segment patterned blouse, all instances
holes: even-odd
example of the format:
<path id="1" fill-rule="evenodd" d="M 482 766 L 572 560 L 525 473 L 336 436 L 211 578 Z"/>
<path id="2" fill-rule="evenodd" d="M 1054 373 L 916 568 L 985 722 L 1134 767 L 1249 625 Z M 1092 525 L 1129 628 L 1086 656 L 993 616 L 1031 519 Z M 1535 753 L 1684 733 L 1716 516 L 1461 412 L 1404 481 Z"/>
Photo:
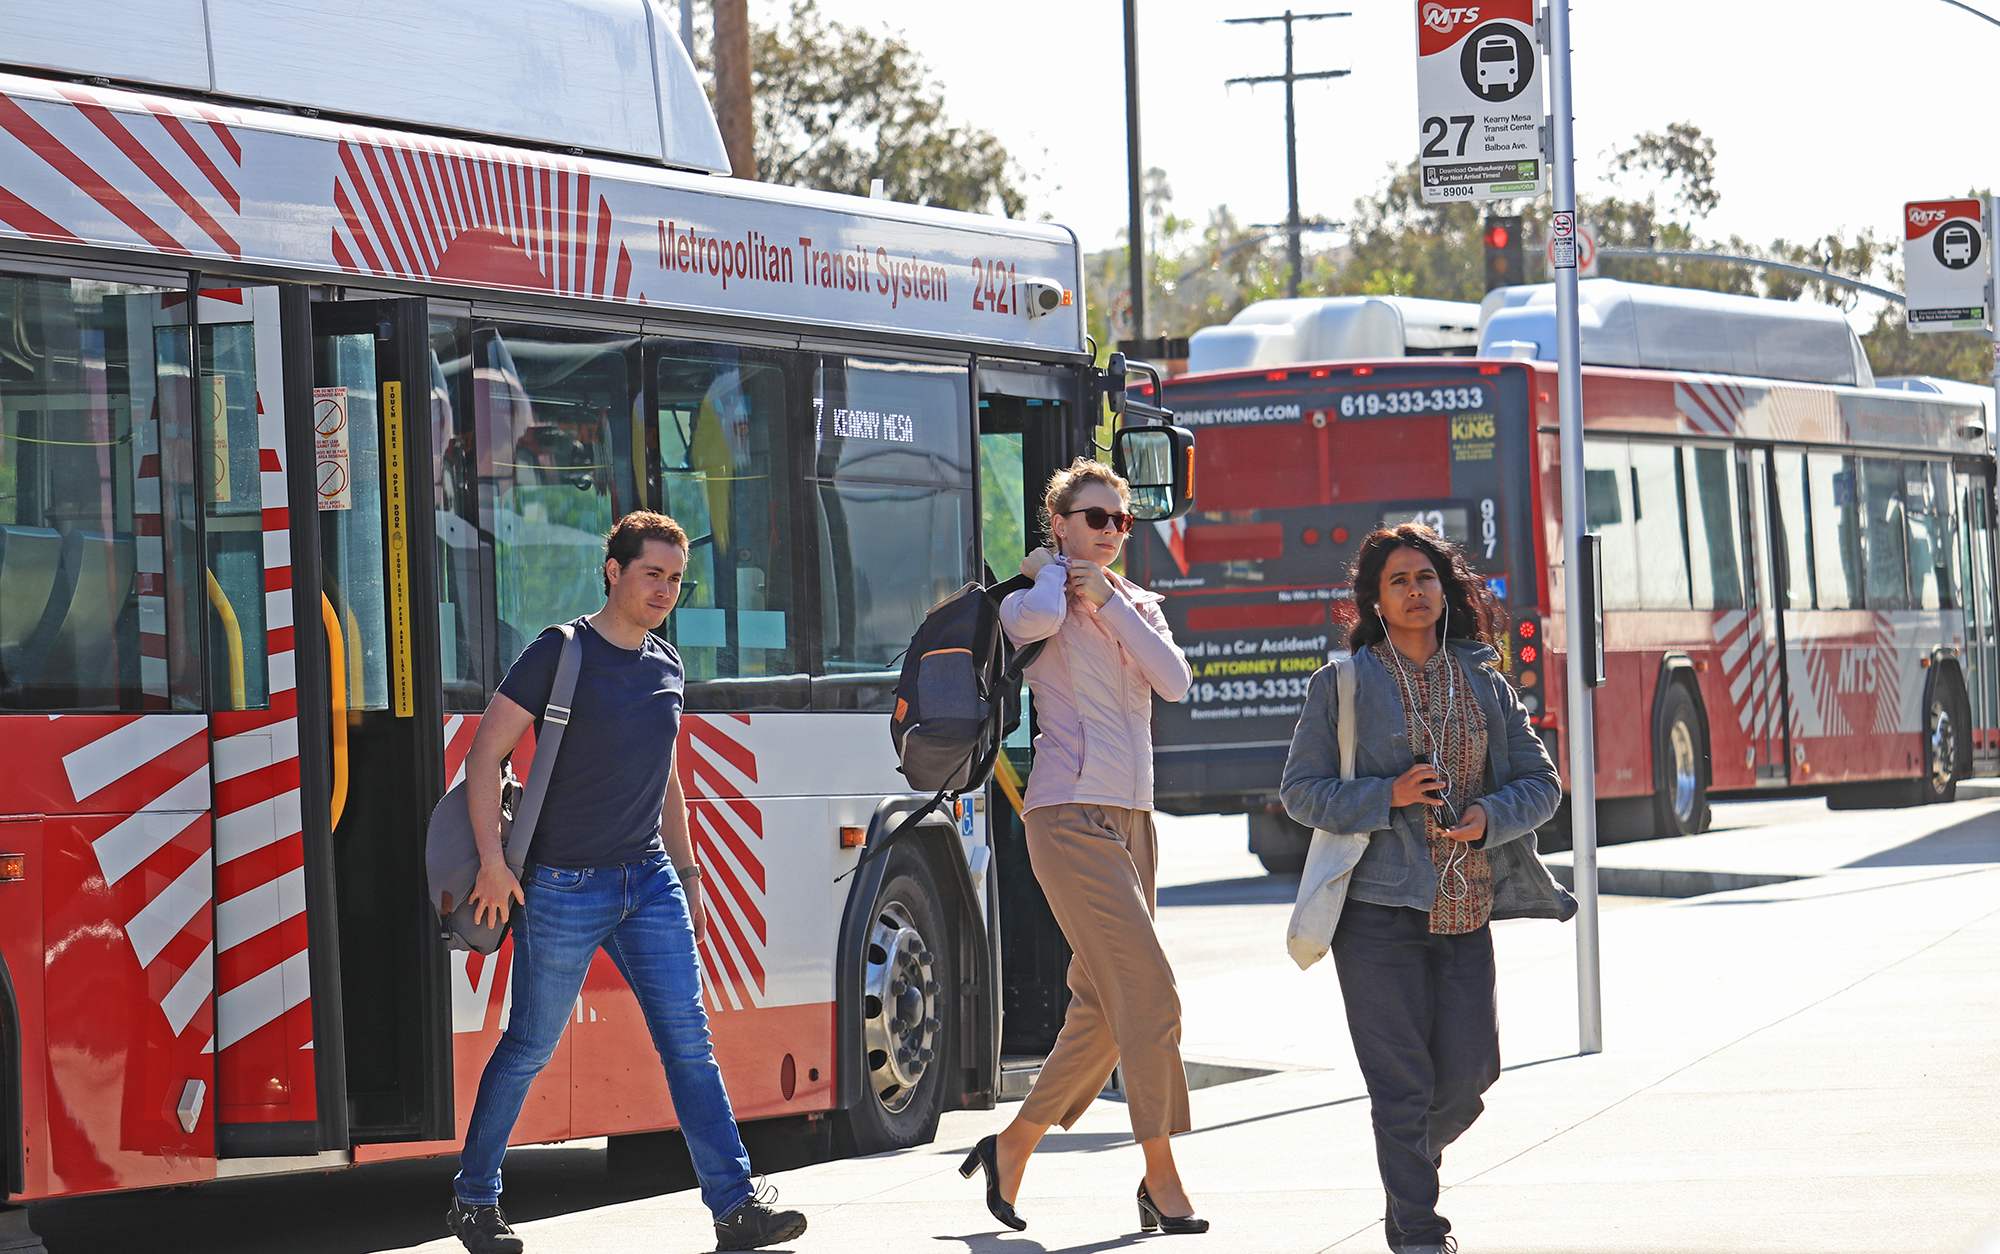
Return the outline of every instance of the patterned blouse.
<path id="1" fill-rule="evenodd" d="M 1487 756 L 1487 725 L 1466 672 L 1449 650 L 1442 647 L 1420 666 L 1383 641 L 1373 646 L 1383 666 L 1396 678 L 1405 709 L 1411 750 L 1418 757 L 1437 752 L 1432 761 L 1448 781 L 1446 795 L 1453 815 L 1460 815 L 1481 795 Z M 1424 807 L 1431 856 L 1438 873 L 1438 891 L 1429 921 L 1432 934 L 1456 935 L 1472 932 L 1489 923 L 1493 903 L 1491 863 L 1486 851 L 1441 835 L 1450 825 L 1438 807 Z"/>

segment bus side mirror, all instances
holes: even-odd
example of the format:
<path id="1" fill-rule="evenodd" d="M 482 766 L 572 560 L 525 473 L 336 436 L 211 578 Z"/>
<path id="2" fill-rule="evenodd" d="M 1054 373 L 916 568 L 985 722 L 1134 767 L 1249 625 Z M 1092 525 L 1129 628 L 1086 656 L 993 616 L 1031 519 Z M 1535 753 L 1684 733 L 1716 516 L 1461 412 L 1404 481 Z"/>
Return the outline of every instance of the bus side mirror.
<path id="1" fill-rule="evenodd" d="M 1194 489 L 1193 434 L 1185 428 L 1169 425 L 1146 425 L 1120 428 L 1113 437 L 1113 463 L 1115 471 L 1130 483 L 1133 514 L 1142 521 L 1162 521 L 1181 516 L 1192 506 Z"/>

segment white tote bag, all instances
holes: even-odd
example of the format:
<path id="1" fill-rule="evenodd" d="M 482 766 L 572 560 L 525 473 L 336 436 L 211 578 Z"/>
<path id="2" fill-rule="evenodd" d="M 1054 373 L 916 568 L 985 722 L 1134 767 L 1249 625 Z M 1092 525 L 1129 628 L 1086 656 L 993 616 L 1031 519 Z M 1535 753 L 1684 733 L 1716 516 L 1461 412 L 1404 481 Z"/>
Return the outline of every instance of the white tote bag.
<path id="1" fill-rule="evenodd" d="M 1368 845 L 1369 835 L 1314 831 L 1286 936 L 1290 956 L 1303 971 L 1328 953 L 1344 902 L 1352 872 Z M 1356 676 L 1352 654 L 1335 655 L 1338 719 L 1337 732 L 1342 780 L 1353 780 L 1356 766 Z"/>

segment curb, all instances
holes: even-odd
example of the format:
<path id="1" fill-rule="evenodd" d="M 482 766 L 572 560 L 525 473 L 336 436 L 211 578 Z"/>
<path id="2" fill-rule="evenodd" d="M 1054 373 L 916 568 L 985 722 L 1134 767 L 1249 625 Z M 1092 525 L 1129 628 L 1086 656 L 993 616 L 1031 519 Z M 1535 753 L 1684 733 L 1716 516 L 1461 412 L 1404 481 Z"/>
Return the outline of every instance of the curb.
<path id="1" fill-rule="evenodd" d="M 1641 868 L 1600 865 L 1597 872 L 1598 892 L 1610 895 L 1680 899 L 1796 881 L 1811 877 L 1791 874 Z M 1549 862 L 1547 868 L 1554 879 L 1566 889 L 1575 891 L 1574 868 L 1569 863 Z"/>

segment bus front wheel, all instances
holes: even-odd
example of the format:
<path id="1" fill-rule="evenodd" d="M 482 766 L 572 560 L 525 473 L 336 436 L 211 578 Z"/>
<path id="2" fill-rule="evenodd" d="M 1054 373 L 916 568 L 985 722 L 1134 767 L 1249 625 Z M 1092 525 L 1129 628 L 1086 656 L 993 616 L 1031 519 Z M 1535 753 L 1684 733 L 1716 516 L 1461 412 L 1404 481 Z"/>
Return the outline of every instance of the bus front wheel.
<path id="1" fill-rule="evenodd" d="M 943 1083 L 954 1056 L 955 952 L 936 885 L 921 857 L 898 855 L 877 894 L 860 954 L 849 960 L 861 962 L 861 1050 L 864 1085 L 844 1119 L 854 1153 L 864 1155 L 926 1144 L 935 1138 L 942 1106 Z"/>
<path id="2" fill-rule="evenodd" d="M 1699 710 L 1685 686 L 1673 682 L 1664 693 L 1657 720 L 1653 750 L 1655 785 L 1655 824 L 1660 835 L 1675 836 L 1696 834 L 1708 830 L 1712 818 L 1708 800 L 1708 744 Z"/>

